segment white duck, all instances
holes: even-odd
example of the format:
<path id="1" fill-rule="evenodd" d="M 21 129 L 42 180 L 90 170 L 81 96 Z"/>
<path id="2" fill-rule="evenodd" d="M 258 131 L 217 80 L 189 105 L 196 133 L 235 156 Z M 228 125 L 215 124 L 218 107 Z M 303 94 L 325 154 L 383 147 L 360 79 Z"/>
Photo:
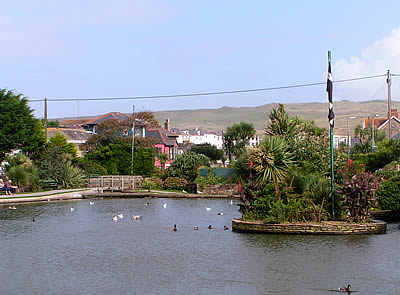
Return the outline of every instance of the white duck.
<path id="1" fill-rule="evenodd" d="M 70 208 L 70 210 L 71 212 L 75 210 L 74 208 Z"/>
<path id="2" fill-rule="evenodd" d="M 112 217 L 112 221 L 117 222 L 118 221 L 118 217 L 117 216 L 113 216 L 115 217 Z"/>
<path id="3" fill-rule="evenodd" d="M 90 205 L 94 205 L 94 202 L 90 201 L 89 204 Z"/>
<path id="4" fill-rule="evenodd" d="M 117 214 L 118 218 L 123 219 L 124 218 L 123 214 L 118 214 L 118 216 Z"/>
<path id="5" fill-rule="evenodd" d="M 167 203 L 164 203 L 162 206 L 162 208 L 167 208 Z"/>
<path id="6" fill-rule="evenodd" d="M 134 220 L 138 220 L 142 218 L 142 216 L 138 215 L 133 215 L 132 218 Z"/>
<path id="7" fill-rule="evenodd" d="M 209 211 L 213 208 L 208 207 L 205 207 L 206 211 Z"/>

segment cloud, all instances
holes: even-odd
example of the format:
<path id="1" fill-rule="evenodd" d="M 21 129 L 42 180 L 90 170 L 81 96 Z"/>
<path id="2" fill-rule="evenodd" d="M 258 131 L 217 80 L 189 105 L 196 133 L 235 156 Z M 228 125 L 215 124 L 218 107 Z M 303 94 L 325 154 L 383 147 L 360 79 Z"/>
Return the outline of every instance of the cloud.
<path id="1" fill-rule="evenodd" d="M 400 74 L 400 28 L 396 28 L 387 36 L 375 42 L 363 50 L 359 56 L 353 56 L 347 59 L 340 60 L 333 65 L 334 80 L 385 74 L 389 68 L 392 73 Z M 386 98 L 385 85 L 386 77 L 378 78 L 361 81 L 336 84 L 336 97 L 340 96 L 340 99 L 365 100 L 372 99 L 381 99 Z M 394 100 L 400 99 L 400 80 L 394 79 L 392 85 L 392 96 Z"/>

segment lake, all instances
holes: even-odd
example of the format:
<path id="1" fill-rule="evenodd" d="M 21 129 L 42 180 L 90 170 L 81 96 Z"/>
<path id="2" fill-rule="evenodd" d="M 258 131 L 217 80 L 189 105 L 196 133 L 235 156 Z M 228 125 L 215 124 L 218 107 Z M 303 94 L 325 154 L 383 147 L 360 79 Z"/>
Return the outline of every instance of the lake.
<path id="1" fill-rule="evenodd" d="M 389 224 L 387 234 L 368 236 L 312 236 L 268 235 L 231 232 L 231 219 L 240 217 L 235 199 L 232 205 L 225 199 L 98 199 L 91 206 L 87 200 L 16 205 L 16 211 L 0 206 L 0 294 L 335 294 L 336 289 L 349 283 L 358 294 L 400 294 L 400 231 L 397 224 Z M 131 215 L 142 215 L 142 220 L 132 220 Z M 112 221 L 117 214 L 123 214 L 124 218 Z M 179 228 L 177 232 L 172 231 L 174 223 Z M 224 225 L 230 229 L 224 231 Z M 161 207 L 166 202 L 167 208 Z M 210 224 L 214 229 L 208 230 Z"/>

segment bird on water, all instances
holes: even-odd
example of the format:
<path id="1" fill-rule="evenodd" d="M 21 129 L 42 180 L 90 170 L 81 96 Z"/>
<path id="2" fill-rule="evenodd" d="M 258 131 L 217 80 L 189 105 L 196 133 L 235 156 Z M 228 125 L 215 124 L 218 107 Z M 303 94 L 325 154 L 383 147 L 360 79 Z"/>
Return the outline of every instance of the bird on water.
<path id="1" fill-rule="evenodd" d="M 178 231 L 176 224 L 174 224 L 173 232 L 174 230 L 175 232 Z"/>
<path id="2" fill-rule="evenodd" d="M 352 291 L 351 286 L 352 285 L 348 284 L 347 287 L 340 287 L 339 290 L 341 292 L 351 292 Z"/>

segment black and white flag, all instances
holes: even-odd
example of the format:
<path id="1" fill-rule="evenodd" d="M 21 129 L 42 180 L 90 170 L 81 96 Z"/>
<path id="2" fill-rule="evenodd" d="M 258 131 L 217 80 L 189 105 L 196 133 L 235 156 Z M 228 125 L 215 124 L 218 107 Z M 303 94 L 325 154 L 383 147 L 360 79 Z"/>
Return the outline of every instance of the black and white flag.
<path id="1" fill-rule="evenodd" d="M 334 120 L 333 101 L 332 95 L 333 91 L 333 86 L 331 69 L 331 65 L 330 54 L 328 57 L 328 71 L 327 84 L 326 91 L 328 92 L 329 108 L 329 112 L 328 117 L 330 125 L 333 129 L 334 125 Z"/>

